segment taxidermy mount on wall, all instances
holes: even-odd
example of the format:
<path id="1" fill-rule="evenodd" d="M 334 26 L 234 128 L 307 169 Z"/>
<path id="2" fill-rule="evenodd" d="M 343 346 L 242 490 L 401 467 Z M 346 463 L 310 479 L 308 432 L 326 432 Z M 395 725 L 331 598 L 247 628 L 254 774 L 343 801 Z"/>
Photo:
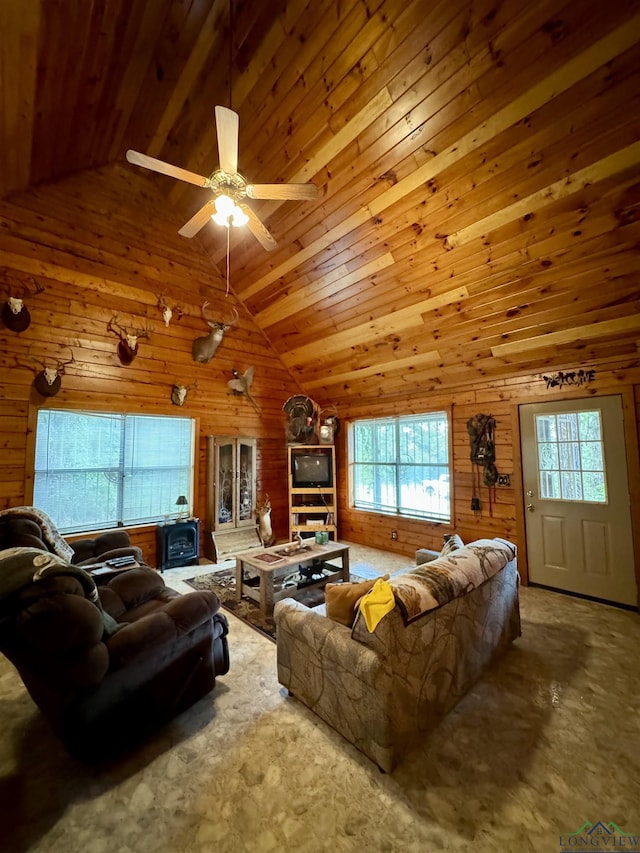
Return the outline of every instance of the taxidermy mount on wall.
<path id="1" fill-rule="evenodd" d="M 199 337 L 194 340 L 192 344 L 192 356 L 194 361 L 202 363 L 208 363 L 213 357 L 226 331 L 238 322 L 239 316 L 237 310 L 233 306 L 231 312 L 227 312 L 228 316 L 224 316 L 219 320 L 209 320 L 206 316 L 205 311 L 209 302 L 204 302 L 201 311 L 202 317 L 210 328 L 210 332 L 205 336 Z"/>
<path id="2" fill-rule="evenodd" d="M 255 368 L 250 366 L 241 376 L 236 369 L 232 370 L 234 378 L 227 382 L 230 392 L 237 396 L 245 396 L 251 403 L 256 411 L 260 413 L 259 408 L 250 393 L 249 389 L 253 381 Z"/>
<path id="3" fill-rule="evenodd" d="M 120 324 L 117 317 L 113 317 L 107 325 L 107 329 L 117 335 L 119 339 L 117 348 L 117 352 L 120 362 L 124 365 L 130 365 L 138 354 L 138 340 L 150 337 L 149 331 L 143 328 L 130 331 Z"/>
<path id="4" fill-rule="evenodd" d="M 9 295 L 1 310 L 0 315 L 5 326 L 11 331 L 19 333 L 25 330 L 30 326 L 31 318 L 28 308 L 24 303 L 24 299 L 28 296 L 34 296 L 41 292 L 45 289 L 43 285 L 39 284 L 35 279 L 31 279 L 35 288 L 31 290 L 26 283 L 21 285 L 22 291 L 21 297 L 17 297 Z"/>
<path id="5" fill-rule="evenodd" d="M 41 396 L 48 397 L 56 396 L 61 388 L 61 377 L 64 375 L 66 366 L 74 361 L 74 357 L 73 350 L 71 350 L 71 358 L 66 361 L 62 361 L 58 360 L 55 367 L 48 367 L 45 362 L 36 359 L 30 356 L 27 356 L 33 364 L 21 364 L 17 361 L 17 365 L 32 370 L 36 375 L 32 383 L 34 388 Z"/>
<path id="6" fill-rule="evenodd" d="M 196 388 L 198 384 L 195 382 L 188 386 L 181 384 L 173 384 L 171 391 L 171 401 L 174 405 L 181 406 L 185 403 L 188 392 Z"/>

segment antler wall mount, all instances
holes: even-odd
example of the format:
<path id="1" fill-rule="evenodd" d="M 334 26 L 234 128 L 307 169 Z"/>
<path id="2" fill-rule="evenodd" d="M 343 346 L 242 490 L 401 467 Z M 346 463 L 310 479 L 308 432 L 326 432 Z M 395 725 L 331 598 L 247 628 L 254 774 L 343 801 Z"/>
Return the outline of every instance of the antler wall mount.
<path id="1" fill-rule="evenodd" d="M 1 310 L 0 315 L 5 326 L 11 331 L 18 333 L 24 331 L 29 327 L 31 320 L 30 313 L 23 300 L 28 296 L 34 296 L 44 291 L 44 285 L 42 285 L 34 279 L 31 279 L 34 285 L 34 290 L 30 289 L 27 283 L 21 284 L 21 297 L 9 295 Z"/>
<path id="2" fill-rule="evenodd" d="M 61 388 L 61 377 L 64 375 L 66 366 L 74 362 L 74 354 L 71 348 L 71 358 L 65 361 L 57 360 L 55 367 L 48 366 L 46 361 L 39 361 L 32 356 L 27 356 L 32 363 L 28 364 L 21 364 L 18 360 L 17 365 L 31 370 L 36 374 L 33 382 L 33 386 L 38 393 L 44 397 L 51 397 L 57 395 Z"/>
<path id="3" fill-rule="evenodd" d="M 121 325 L 116 315 L 107 323 L 107 329 L 119 337 L 119 342 L 117 346 L 117 352 L 120 362 L 124 365 L 130 365 L 138 354 L 138 339 L 149 338 L 151 333 L 146 329 L 142 328 L 130 330 Z"/>

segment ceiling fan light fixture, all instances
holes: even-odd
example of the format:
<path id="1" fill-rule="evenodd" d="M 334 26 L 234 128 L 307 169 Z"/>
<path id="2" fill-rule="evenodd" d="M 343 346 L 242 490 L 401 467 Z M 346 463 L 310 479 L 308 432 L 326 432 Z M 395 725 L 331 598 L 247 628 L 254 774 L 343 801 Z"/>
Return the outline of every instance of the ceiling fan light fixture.
<path id="1" fill-rule="evenodd" d="M 249 218 L 245 212 L 240 208 L 236 206 L 233 212 L 231 220 L 233 225 L 236 227 L 240 227 L 245 226 L 249 222 Z"/>
<path id="2" fill-rule="evenodd" d="M 216 213 L 227 217 L 233 214 L 236 206 L 233 199 L 224 193 L 216 197 L 215 202 Z"/>
<path id="3" fill-rule="evenodd" d="M 211 215 L 211 219 L 218 225 L 225 227 L 229 227 L 229 215 L 217 212 Z"/>

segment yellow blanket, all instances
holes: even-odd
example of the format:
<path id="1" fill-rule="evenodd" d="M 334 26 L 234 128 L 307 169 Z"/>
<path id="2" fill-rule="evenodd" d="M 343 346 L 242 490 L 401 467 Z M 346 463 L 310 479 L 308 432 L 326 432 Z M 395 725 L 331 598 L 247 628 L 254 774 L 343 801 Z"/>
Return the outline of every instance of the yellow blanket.
<path id="1" fill-rule="evenodd" d="M 378 578 L 372 588 L 360 601 L 360 610 L 362 611 L 369 633 L 373 632 L 380 621 L 386 614 L 392 611 L 395 605 L 395 600 L 392 587 L 388 581 L 382 578 Z"/>

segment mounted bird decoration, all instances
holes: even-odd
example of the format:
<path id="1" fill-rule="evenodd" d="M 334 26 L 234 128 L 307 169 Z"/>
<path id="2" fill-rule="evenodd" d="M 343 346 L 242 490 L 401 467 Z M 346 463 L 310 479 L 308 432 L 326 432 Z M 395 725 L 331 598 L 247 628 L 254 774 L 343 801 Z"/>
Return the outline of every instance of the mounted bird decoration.
<path id="1" fill-rule="evenodd" d="M 233 378 L 227 382 L 230 392 L 237 396 L 245 396 L 251 403 L 258 414 L 260 410 L 250 393 L 249 389 L 253 381 L 255 368 L 250 366 L 241 376 L 235 368 L 233 371 Z"/>

